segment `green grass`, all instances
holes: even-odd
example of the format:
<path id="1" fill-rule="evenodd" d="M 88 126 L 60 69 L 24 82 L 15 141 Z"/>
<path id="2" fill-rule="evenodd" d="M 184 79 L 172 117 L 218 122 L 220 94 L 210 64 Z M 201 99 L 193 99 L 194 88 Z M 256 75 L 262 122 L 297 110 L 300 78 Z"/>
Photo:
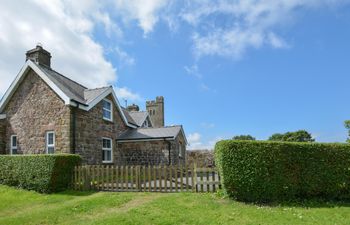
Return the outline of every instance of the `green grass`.
<path id="1" fill-rule="evenodd" d="M 75 192 L 71 191 L 57 194 L 46 195 L 12 188 L 0 185 L 0 224 L 76 224 L 195 224 L 289 224 L 350 224 L 350 203 L 314 202 L 307 202 L 303 204 L 290 204 L 271 206 L 265 206 L 243 203 L 221 198 L 214 194 L 178 193 L 169 194 L 155 193 L 114 193 L 102 192 L 98 193 L 86 192 Z"/>

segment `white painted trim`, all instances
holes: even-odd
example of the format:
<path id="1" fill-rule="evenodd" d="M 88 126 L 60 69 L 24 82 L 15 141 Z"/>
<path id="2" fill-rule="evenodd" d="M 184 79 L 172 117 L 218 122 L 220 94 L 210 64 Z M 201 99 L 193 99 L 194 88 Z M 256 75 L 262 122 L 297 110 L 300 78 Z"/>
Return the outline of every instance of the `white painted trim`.
<path id="1" fill-rule="evenodd" d="M 6 119 L 6 114 L 0 114 L 0 119 Z"/>
<path id="2" fill-rule="evenodd" d="M 66 105 L 70 104 L 70 99 L 57 85 L 53 83 L 39 67 L 34 63 L 30 60 L 28 60 L 30 67 L 46 82 L 50 87 L 51 88 L 56 92 L 65 103 Z"/>
<path id="3" fill-rule="evenodd" d="M 152 126 L 148 126 L 148 127 L 152 127 L 153 129 L 154 126 L 152 121 L 148 112 L 146 111 L 147 112 L 146 121 L 148 119 L 151 125 Z"/>
<path id="4" fill-rule="evenodd" d="M 50 154 L 48 153 L 48 149 L 49 147 L 53 147 L 54 149 L 54 154 L 56 150 L 55 145 L 55 132 L 53 131 L 47 131 L 46 134 L 45 144 L 46 146 L 46 154 Z M 48 139 L 49 135 L 49 134 L 53 134 L 53 144 L 48 145 L 50 144 L 48 144 L 49 137 Z"/>
<path id="5" fill-rule="evenodd" d="M 162 141 L 166 140 L 167 141 L 171 140 L 175 140 L 175 138 L 153 138 L 155 139 L 150 138 L 148 139 L 144 139 L 128 140 L 117 140 L 117 142 L 122 143 L 133 142 L 137 142 L 152 141 Z"/>
<path id="6" fill-rule="evenodd" d="M 0 112 L 2 112 L 22 80 L 23 80 L 30 68 L 34 70 L 39 77 L 44 80 L 53 91 L 58 94 L 59 97 L 63 100 L 66 105 L 71 105 L 76 106 L 76 103 L 71 100 L 57 85 L 50 80 L 42 70 L 38 67 L 36 63 L 32 62 L 31 60 L 27 60 L 27 61 L 21 69 L 15 79 L 5 93 L 0 102 Z M 110 87 L 105 91 L 90 102 L 85 107 L 83 104 L 79 104 L 79 108 L 88 111 L 101 101 L 103 99 L 110 94 L 112 94 L 114 100 L 121 115 L 123 120 L 127 126 L 133 128 L 137 128 L 137 126 L 130 124 L 127 120 L 122 110 L 117 97 L 112 87 Z"/>
<path id="7" fill-rule="evenodd" d="M 17 135 L 11 135 L 10 138 L 10 154 L 13 155 L 13 151 L 14 149 L 18 150 L 18 139 Z M 13 146 L 13 137 L 16 137 L 16 147 Z"/>
<path id="8" fill-rule="evenodd" d="M 110 103 L 111 107 L 110 109 L 107 109 L 102 106 L 102 110 L 105 110 L 111 113 L 111 118 L 108 118 L 104 117 L 104 114 L 102 115 L 104 120 L 108 121 L 113 122 L 113 102 L 106 98 L 105 98 L 101 100 L 103 101 L 101 102 L 105 101 L 109 103 Z"/>
<path id="9" fill-rule="evenodd" d="M 22 81 L 29 70 L 30 68 L 34 70 L 39 77 L 44 80 L 53 91 L 58 94 L 58 95 L 65 103 L 66 104 L 70 104 L 70 100 L 68 96 L 64 94 L 60 88 L 52 82 L 40 68 L 34 63 L 30 60 L 27 60 L 27 61 L 21 69 L 15 79 L 11 84 L 9 88 L 8 88 L 0 102 L 0 111 L 1 113 L 19 85 L 21 81 Z"/>
<path id="10" fill-rule="evenodd" d="M 186 145 L 188 145 L 188 142 L 184 131 L 182 125 L 181 126 L 181 130 L 180 131 L 182 134 L 184 138 L 185 144 Z M 179 134 L 175 135 L 178 136 L 178 135 Z"/>
<path id="11" fill-rule="evenodd" d="M 121 108 L 120 104 L 116 95 L 112 87 L 111 87 L 107 89 L 93 100 L 88 103 L 88 106 L 80 105 L 79 104 L 79 108 L 84 110 L 87 111 L 88 111 L 104 99 L 110 94 L 112 94 L 113 98 L 114 101 L 121 115 L 124 122 L 128 127 L 133 128 L 137 128 L 137 126 L 135 126 L 129 123 L 128 122 Z"/>
<path id="12" fill-rule="evenodd" d="M 103 151 L 111 151 L 111 160 L 109 161 L 104 161 L 102 157 L 102 163 L 113 163 L 113 140 L 111 138 L 103 137 L 102 138 L 102 153 L 103 155 Z M 111 142 L 111 148 L 104 148 L 103 145 L 103 139 L 108 140 Z"/>
<path id="13" fill-rule="evenodd" d="M 111 92 L 114 99 L 117 104 L 117 108 L 118 108 L 121 114 L 123 119 L 127 125 L 128 126 L 132 128 L 136 128 L 138 127 L 129 123 L 128 122 L 122 110 L 118 99 L 112 87 L 111 88 Z"/>
<path id="14" fill-rule="evenodd" d="M 107 89 L 94 99 L 86 104 L 89 106 L 84 106 L 85 110 L 88 111 L 100 102 L 107 96 L 111 93 L 112 89 L 111 87 Z"/>

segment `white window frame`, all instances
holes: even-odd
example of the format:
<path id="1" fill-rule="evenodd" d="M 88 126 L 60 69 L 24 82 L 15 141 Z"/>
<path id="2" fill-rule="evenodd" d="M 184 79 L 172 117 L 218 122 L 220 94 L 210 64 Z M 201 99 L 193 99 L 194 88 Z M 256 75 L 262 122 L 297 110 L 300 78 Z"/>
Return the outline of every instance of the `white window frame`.
<path id="1" fill-rule="evenodd" d="M 183 158 L 181 157 L 183 157 L 182 150 L 182 143 L 179 142 L 179 157 Z"/>
<path id="2" fill-rule="evenodd" d="M 104 103 L 103 105 L 102 103 L 102 109 L 103 119 L 109 121 L 113 121 L 113 102 L 111 100 L 107 99 L 103 99 L 102 102 L 103 103 L 103 100 L 104 101 L 109 102 L 111 106 L 111 109 L 104 108 Z M 110 112 L 111 116 L 111 118 L 109 118 L 105 117 L 103 112 L 104 112 L 105 109 L 106 111 Z"/>
<path id="3" fill-rule="evenodd" d="M 56 150 L 55 145 L 55 132 L 53 131 L 47 131 L 46 134 L 46 138 L 45 142 L 46 148 L 46 154 L 54 154 Z M 53 142 L 52 144 L 48 144 L 49 136 L 49 134 L 53 134 Z M 49 153 L 48 150 L 49 147 L 53 147 L 54 149 L 54 153 Z"/>
<path id="4" fill-rule="evenodd" d="M 102 138 L 102 152 L 103 156 L 102 159 L 102 163 L 112 163 L 113 161 L 113 142 L 111 138 L 103 137 Z M 104 160 L 103 159 L 104 155 L 104 151 L 110 151 L 111 153 L 111 159 L 110 161 Z M 108 148 L 104 148 L 103 145 L 103 140 L 109 140 L 111 145 L 110 146 L 112 147 Z"/>
<path id="5" fill-rule="evenodd" d="M 10 154 L 13 155 L 13 150 L 18 150 L 18 139 L 17 135 L 11 135 L 10 140 L 11 145 L 10 148 Z M 14 148 L 13 143 L 13 137 L 16 137 L 16 145 Z M 18 155 L 18 152 L 17 153 Z"/>

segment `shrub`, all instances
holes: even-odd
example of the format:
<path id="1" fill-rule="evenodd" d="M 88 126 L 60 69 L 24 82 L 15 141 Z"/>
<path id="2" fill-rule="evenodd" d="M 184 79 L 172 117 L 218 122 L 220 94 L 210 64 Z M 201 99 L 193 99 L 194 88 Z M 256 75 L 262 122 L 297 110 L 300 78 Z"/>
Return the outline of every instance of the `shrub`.
<path id="1" fill-rule="evenodd" d="M 301 143 L 259 141 L 235 141 L 229 140 L 218 142 L 215 147 L 215 158 L 220 171 L 224 190 L 230 196 L 239 200 L 257 202 L 275 201 L 314 198 L 337 199 L 350 199 L 350 144 Z"/>
<path id="2" fill-rule="evenodd" d="M 74 166 L 79 164 L 81 160 L 80 156 L 76 155 L 62 154 L 56 155 L 17 155 L 13 156 L 5 155 L 0 156 L 0 183 L 5 185 L 14 186 L 30 190 L 34 190 L 39 192 L 46 193 L 61 191 L 69 187 L 70 183 L 71 183 Z"/>

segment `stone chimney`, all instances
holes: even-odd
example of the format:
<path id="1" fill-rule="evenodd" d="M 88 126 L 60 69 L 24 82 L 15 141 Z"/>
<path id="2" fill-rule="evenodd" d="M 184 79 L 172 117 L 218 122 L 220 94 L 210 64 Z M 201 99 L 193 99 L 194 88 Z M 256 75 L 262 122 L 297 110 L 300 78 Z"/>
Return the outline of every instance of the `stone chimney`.
<path id="1" fill-rule="evenodd" d="M 47 51 L 39 44 L 36 46 L 37 47 L 26 52 L 26 61 L 29 60 L 31 60 L 36 63 L 40 65 L 45 66 L 50 68 L 51 66 L 51 56 L 50 52 Z"/>
<path id="2" fill-rule="evenodd" d="M 127 110 L 130 111 L 139 111 L 139 106 L 135 104 L 133 104 L 128 106 L 127 105 Z"/>

